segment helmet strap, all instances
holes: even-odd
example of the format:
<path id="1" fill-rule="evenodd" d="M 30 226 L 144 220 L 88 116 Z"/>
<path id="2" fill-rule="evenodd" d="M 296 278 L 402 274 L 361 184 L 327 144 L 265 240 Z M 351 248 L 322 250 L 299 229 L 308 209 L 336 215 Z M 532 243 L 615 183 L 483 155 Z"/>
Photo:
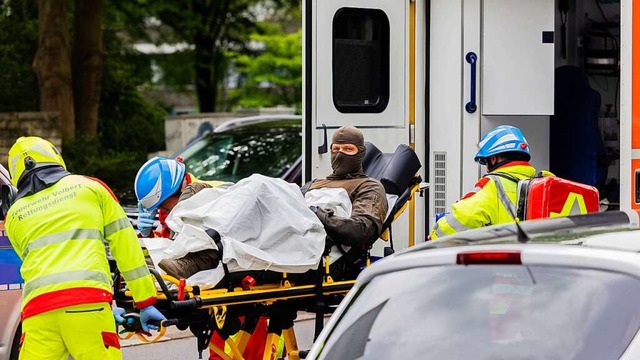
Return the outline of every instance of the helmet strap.
<path id="1" fill-rule="evenodd" d="M 490 160 L 494 156 L 487 158 L 487 167 L 489 171 L 490 172 L 491 172 L 502 166 L 514 161 L 513 159 L 504 159 L 495 162 L 495 163 Z"/>

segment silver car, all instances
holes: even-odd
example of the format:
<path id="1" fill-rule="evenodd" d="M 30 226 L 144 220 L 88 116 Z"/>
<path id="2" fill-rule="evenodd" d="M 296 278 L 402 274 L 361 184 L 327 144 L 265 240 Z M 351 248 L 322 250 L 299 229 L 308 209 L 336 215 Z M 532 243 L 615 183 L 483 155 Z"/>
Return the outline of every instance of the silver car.
<path id="1" fill-rule="evenodd" d="M 2 202 L 0 206 L 4 211 L 0 211 L 0 360 L 18 359 L 18 347 L 21 334 L 20 325 L 20 311 L 21 297 L 23 281 L 20 275 L 20 268 L 21 262 L 11 245 L 4 229 L 4 219 L 6 208 Z M 5 168 L 0 165 L 0 187 L 4 193 L 9 190 L 10 182 L 9 175 Z"/>
<path id="2" fill-rule="evenodd" d="M 521 232 L 512 224 L 465 232 L 422 245 L 382 260 L 363 272 L 348 295 L 335 312 L 308 354 L 307 359 L 572 359 L 640 359 L 640 233 L 625 214 L 617 212 L 523 223 Z"/>

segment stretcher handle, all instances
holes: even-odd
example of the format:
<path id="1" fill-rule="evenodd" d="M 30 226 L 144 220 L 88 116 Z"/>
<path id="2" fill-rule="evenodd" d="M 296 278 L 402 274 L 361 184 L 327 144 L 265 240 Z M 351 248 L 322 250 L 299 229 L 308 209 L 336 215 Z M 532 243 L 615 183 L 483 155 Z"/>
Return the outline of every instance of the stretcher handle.
<path id="1" fill-rule="evenodd" d="M 202 302 L 201 298 L 197 297 L 196 297 L 186 300 L 177 300 L 173 301 L 170 303 L 170 307 L 175 310 L 185 310 L 194 309 L 198 308 L 202 306 Z"/>

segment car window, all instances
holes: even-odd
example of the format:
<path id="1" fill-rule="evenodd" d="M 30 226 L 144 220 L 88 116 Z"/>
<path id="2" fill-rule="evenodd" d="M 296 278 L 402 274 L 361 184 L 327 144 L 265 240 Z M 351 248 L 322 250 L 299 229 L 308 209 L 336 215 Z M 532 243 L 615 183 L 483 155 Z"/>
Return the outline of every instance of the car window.
<path id="1" fill-rule="evenodd" d="M 478 266 L 445 266 L 412 269 L 378 276 L 364 286 L 350 304 L 336 326 L 329 335 L 320 355 L 320 359 L 575 359 L 618 359 L 640 327 L 640 279 L 618 273 L 587 269 L 533 266 Z"/>
<path id="2" fill-rule="evenodd" d="M 179 155 L 183 158 L 188 172 L 202 180 L 215 180 L 236 182 L 255 173 L 273 177 L 280 177 L 301 156 L 302 146 L 301 126 L 255 126 L 235 129 L 222 133 L 214 134 L 195 143 Z"/>

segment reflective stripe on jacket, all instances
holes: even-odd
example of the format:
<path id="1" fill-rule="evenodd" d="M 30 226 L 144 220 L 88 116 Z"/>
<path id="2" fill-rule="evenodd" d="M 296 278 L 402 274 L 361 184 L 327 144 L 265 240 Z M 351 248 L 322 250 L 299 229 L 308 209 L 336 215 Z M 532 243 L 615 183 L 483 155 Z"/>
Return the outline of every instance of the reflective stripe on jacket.
<path id="1" fill-rule="evenodd" d="M 520 179 L 532 178 L 536 174 L 536 170 L 528 162 L 516 161 L 503 166 L 488 174 L 477 182 L 475 192 L 468 194 L 462 199 L 451 205 L 451 211 L 438 220 L 431 232 L 430 239 L 434 239 L 466 230 L 491 225 L 514 222 L 517 182 L 494 174 L 501 173 Z M 502 187 L 505 191 L 498 191 L 498 187 Z M 511 212 L 507 210 L 507 206 L 511 208 Z M 507 198 L 499 195 L 506 194 Z"/>
<path id="2" fill-rule="evenodd" d="M 94 179 L 78 175 L 67 175 L 53 185 L 32 195 L 21 198 L 14 203 L 8 213 L 5 226 L 9 238 L 14 248 L 23 261 L 21 273 L 25 281 L 22 306 L 23 318 L 59 308 L 79 304 L 111 301 L 111 274 L 104 245 L 108 245 L 139 309 L 156 302 L 156 289 L 147 267 L 135 232 L 112 192 L 102 183 Z"/>

